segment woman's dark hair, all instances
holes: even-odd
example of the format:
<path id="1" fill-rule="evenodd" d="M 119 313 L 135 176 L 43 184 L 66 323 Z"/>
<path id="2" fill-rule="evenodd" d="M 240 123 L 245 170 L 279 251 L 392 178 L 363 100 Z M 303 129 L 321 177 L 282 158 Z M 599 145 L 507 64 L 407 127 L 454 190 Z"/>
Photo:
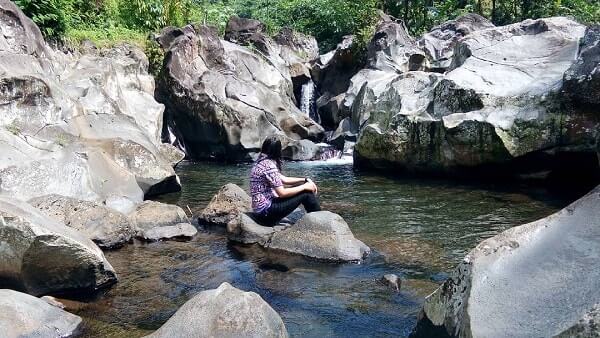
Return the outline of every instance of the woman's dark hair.
<path id="1" fill-rule="evenodd" d="M 276 162 L 278 169 L 281 170 L 282 159 L 282 146 L 281 142 L 278 138 L 274 136 L 270 136 L 265 139 L 262 145 L 261 152 L 262 154 L 266 155 L 266 158 L 270 159 Z"/>

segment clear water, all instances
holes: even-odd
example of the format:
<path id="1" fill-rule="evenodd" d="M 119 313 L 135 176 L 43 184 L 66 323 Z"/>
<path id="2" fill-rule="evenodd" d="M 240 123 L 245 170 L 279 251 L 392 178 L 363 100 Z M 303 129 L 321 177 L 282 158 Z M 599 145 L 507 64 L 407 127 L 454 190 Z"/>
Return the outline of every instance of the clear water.
<path id="1" fill-rule="evenodd" d="M 312 177 L 318 182 L 322 206 L 340 214 L 347 220 L 356 236 L 375 250 L 363 264 L 331 264 L 307 260 L 300 257 L 269 254 L 255 246 L 241 246 L 228 243 L 225 234 L 217 229 L 202 229 L 191 242 L 136 243 L 105 254 L 120 276 L 120 282 L 96 300 L 88 303 L 70 303 L 69 307 L 84 318 L 87 337 L 136 337 L 146 335 L 161 326 L 184 302 L 200 291 L 216 287 L 226 281 L 241 289 L 257 292 L 281 315 L 291 336 L 321 337 L 325 336 L 348 337 L 406 336 L 410 333 L 425 296 L 432 292 L 469 250 L 482 240 L 508 228 L 544 217 L 564 206 L 568 201 L 547 191 L 525 187 L 472 186 L 442 181 L 401 180 L 353 171 L 351 164 L 334 165 L 318 163 L 287 163 L 284 170 L 289 176 Z M 248 165 L 225 165 L 198 163 L 183 163 L 178 168 L 183 186 L 183 192 L 161 197 L 162 201 L 176 203 L 197 215 L 221 186 L 229 182 L 235 183 L 247 188 Z M 401 292 L 395 294 L 378 281 L 386 273 L 397 273 L 403 280 Z"/>

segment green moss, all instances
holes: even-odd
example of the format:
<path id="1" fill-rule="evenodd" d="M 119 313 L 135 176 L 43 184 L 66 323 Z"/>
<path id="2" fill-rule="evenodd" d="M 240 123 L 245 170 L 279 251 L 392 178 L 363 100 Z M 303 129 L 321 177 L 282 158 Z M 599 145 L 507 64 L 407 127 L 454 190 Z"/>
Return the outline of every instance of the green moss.
<path id="1" fill-rule="evenodd" d="M 10 132 L 14 135 L 17 135 L 21 133 L 21 130 L 19 126 L 17 126 L 14 122 L 10 124 L 5 126 L 5 129 Z"/>

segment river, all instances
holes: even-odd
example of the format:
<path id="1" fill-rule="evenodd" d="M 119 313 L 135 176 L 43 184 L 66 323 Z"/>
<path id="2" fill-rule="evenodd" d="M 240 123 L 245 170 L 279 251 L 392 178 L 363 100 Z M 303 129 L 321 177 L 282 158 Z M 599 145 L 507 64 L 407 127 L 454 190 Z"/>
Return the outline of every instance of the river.
<path id="1" fill-rule="evenodd" d="M 414 325 L 424 298 L 442 282 L 466 253 L 481 241 L 508 228 L 544 217 L 558 210 L 569 202 L 565 197 L 540 188 L 486 184 L 469 185 L 437 180 L 400 179 L 354 171 L 350 163 L 301 162 L 284 164 L 284 172 L 289 176 L 312 177 L 319 184 L 322 207 L 343 215 L 356 236 L 372 248 L 374 253 L 361 264 L 333 264 L 314 261 L 292 256 L 272 255 L 254 246 L 241 246 L 228 243 L 223 230 L 200 228 L 199 234 L 190 242 L 133 243 L 119 250 L 106 252 L 106 256 L 119 274 L 120 281 L 103 295 L 88 303 L 75 303 L 68 305 L 85 321 L 85 335 L 91 337 L 137 337 L 150 333 L 159 327 L 187 300 L 200 291 L 217 287 L 226 281 L 241 289 L 258 293 L 282 316 L 291 337 L 350 337 L 407 336 Z M 248 165 L 228 165 L 184 162 L 176 168 L 184 187 L 181 193 L 163 196 L 158 200 L 177 204 L 197 215 L 221 186 L 229 182 L 238 184 L 247 189 Z M 395 273 L 403 279 L 401 291 L 397 293 L 386 288 L 379 280 L 386 273 Z"/>

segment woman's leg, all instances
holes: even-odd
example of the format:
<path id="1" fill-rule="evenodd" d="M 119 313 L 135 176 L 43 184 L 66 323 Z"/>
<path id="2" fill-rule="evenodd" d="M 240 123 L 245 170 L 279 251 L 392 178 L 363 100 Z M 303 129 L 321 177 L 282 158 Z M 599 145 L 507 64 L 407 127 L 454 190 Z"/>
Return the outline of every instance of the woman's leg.
<path id="1" fill-rule="evenodd" d="M 307 212 L 313 212 L 321 210 L 319 202 L 314 193 L 308 192 L 304 192 L 292 197 L 283 199 L 279 198 L 274 199 L 265 216 L 265 221 L 269 224 L 277 224 L 282 219 L 288 215 L 301 205 L 303 205 Z"/>

